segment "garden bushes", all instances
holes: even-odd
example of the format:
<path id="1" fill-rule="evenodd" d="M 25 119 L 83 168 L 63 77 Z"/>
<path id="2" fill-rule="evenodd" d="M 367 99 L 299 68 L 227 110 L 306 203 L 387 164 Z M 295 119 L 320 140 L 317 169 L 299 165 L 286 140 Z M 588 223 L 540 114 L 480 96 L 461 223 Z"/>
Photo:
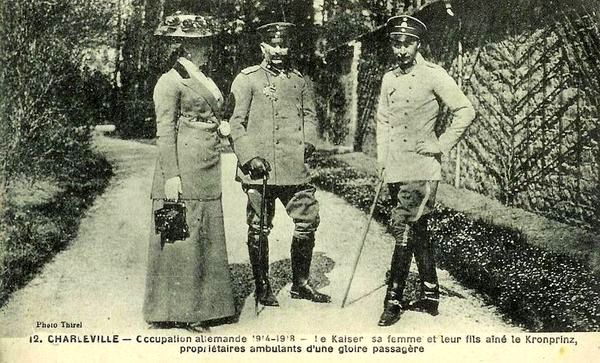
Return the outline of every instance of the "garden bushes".
<path id="1" fill-rule="evenodd" d="M 492 303 L 513 320 L 534 331 L 600 331 L 600 285 L 597 278 L 583 262 L 566 254 L 553 253 L 528 244 L 525 237 L 517 231 L 502 227 L 495 226 L 491 223 L 479 220 L 471 220 L 461 213 L 440 207 L 434 214 L 433 222 L 430 226 L 437 246 L 437 255 L 441 266 L 446 269 L 462 283 L 486 295 Z"/>
<path id="2" fill-rule="evenodd" d="M 106 185 L 111 173 L 110 164 L 91 150 L 91 126 L 108 121 L 108 92 L 111 83 L 106 76 L 87 67 L 83 61 L 83 51 L 98 44 L 106 35 L 111 16 L 111 4 L 97 0 L 88 1 L 70 0 L 55 2 L 37 2 L 14 0 L 0 5 L 0 78 L 0 198 L 0 306 L 4 303 L 10 292 L 22 285 L 49 259 L 58 251 L 65 247 L 76 231 L 83 212 L 93 199 Z"/>
<path id="3" fill-rule="evenodd" d="M 438 205 L 432 214 L 430 225 L 439 265 L 450 272 L 458 281 L 484 295 L 488 302 L 496 306 L 507 318 L 531 331 L 600 331 L 600 282 L 587 264 L 570 255 L 551 252 L 527 243 L 525 236 L 517 230 L 494 225 L 492 221 L 474 220 L 463 214 Z M 368 211 L 375 195 L 376 178 L 352 168 L 343 162 L 323 154 L 315 156 L 311 162 L 316 170 L 312 181 L 320 188 L 335 193 L 364 211 Z M 375 210 L 375 219 L 383 223 L 389 221 L 391 207 L 385 187 Z"/>

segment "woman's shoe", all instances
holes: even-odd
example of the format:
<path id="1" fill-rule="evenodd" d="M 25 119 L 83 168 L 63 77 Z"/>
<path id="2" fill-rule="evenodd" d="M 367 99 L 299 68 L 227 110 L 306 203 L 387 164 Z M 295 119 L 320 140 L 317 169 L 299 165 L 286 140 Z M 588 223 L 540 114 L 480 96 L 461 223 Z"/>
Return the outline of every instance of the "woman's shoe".
<path id="1" fill-rule="evenodd" d="M 170 329 L 175 327 L 175 323 L 173 322 L 150 322 L 149 325 L 149 329 Z"/>

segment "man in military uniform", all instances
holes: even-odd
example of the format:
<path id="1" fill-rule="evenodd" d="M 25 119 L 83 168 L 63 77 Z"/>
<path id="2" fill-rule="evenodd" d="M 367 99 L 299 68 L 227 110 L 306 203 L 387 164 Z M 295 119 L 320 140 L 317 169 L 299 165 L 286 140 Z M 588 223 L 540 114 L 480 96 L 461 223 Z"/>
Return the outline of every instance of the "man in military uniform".
<path id="1" fill-rule="evenodd" d="M 437 315 L 438 311 L 439 288 L 433 249 L 427 227 L 429 211 L 433 208 L 438 182 L 441 178 L 441 155 L 447 155 L 476 116 L 472 104 L 445 70 L 438 66 L 425 61 L 418 52 L 422 36 L 427 30 L 426 25 L 416 18 L 408 16 L 397 16 L 389 19 L 387 23 L 392 48 L 398 65 L 383 76 L 376 118 L 378 163 L 394 203 L 390 228 L 396 241 L 387 282 L 387 290 L 384 302 L 384 309 L 379 322 L 379 326 L 388 326 L 398 321 L 403 311 L 407 308 Z M 421 282 L 421 298 L 408 306 L 401 300 L 413 253 L 416 261 Z M 440 109 L 439 101 L 446 105 L 453 114 L 453 121 L 438 138 L 434 132 Z"/>
<path id="2" fill-rule="evenodd" d="M 262 63 L 242 70 L 232 83 L 231 91 L 235 104 L 230 122 L 234 148 L 239 163 L 236 179 L 242 183 L 242 187 L 248 198 L 247 208 L 248 242 L 249 255 L 255 282 L 258 302 L 265 306 L 279 306 L 272 291 L 268 277 L 268 236 L 274 216 L 276 198 L 281 201 L 295 225 L 291 245 L 292 282 L 291 297 L 325 303 L 330 302 L 330 297 L 315 290 L 308 283 L 313 248 L 315 243 L 315 232 L 319 224 L 319 206 L 315 196 L 315 187 L 309 184 L 309 173 L 304 160 L 314 151 L 317 138 L 317 125 L 313 98 L 306 81 L 300 73 L 292 67 L 288 53 L 294 24 L 278 22 L 258 27 L 262 40 L 260 46 L 264 58 Z M 266 208 L 264 228 L 261 235 L 261 199 L 266 198 Z M 261 178 L 268 176 L 266 195 L 262 195 Z"/>

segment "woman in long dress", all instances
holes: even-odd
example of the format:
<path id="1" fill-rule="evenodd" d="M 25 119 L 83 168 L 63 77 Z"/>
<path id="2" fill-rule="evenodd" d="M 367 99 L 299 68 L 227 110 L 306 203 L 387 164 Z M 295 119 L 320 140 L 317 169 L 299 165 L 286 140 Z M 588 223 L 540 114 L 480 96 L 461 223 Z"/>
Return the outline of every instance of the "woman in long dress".
<path id="1" fill-rule="evenodd" d="M 161 243 L 161 235 L 155 233 L 154 216 L 152 220 L 145 298 L 143 311 L 145 321 L 156 326 L 176 326 L 200 331 L 235 314 L 232 286 L 227 256 L 221 198 L 219 139 L 227 133 L 226 123 L 219 121 L 218 116 L 223 103 L 223 96 L 215 83 L 200 70 L 207 60 L 212 40 L 211 17 L 176 14 L 166 18 L 157 31 L 157 35 L 168 37 L 181 44 L 181 55 L 171 69 L 162 75 L 155 86 L 153 98 L 156 112 L 158 156 L 152 187 L 152 212 L 162 208 L 165 199 L 183 201 L 186 206 L 186 218 L 190 234 L 185 240 L 165 244 Z"/>

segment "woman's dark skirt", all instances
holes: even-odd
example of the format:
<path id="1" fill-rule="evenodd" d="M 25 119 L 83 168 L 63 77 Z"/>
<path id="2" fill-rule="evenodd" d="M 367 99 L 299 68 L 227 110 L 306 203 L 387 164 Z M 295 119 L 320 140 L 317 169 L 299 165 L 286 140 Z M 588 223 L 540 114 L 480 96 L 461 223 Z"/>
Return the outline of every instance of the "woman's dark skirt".
<path id="1" fill-rule="evenodd" d="M 154 233 L 154 218 L 152 218 L 145 298 L 143 312 L 145 321 L 149 323 L 168 322 L 202 322 L 229 317 L 235 314 L 234 301 L 226 248 L 222 206 L 220 198 L 208 201 L 186 200 L 187 214 L 187 221 L 190 231 L 190 237 L 185 240 L 161 246 L 160 234 Z M 153 200 L 153 211 L 162 208 L 163 200 Z"/>

